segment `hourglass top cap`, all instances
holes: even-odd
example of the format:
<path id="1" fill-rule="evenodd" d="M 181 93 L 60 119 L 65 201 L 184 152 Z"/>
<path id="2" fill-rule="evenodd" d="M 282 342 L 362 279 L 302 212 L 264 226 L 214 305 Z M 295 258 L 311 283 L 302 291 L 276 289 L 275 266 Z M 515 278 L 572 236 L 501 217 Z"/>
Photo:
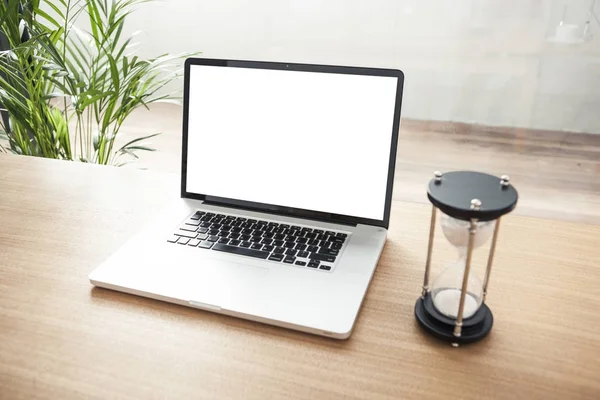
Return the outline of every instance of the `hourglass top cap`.
<path id="1" fill-rule="evenodd" d="M 483 173 L 471 171 L 456 171 L 444 173 L 436 171 L 428 186 L 428 197 L 432 204 L 451 217 L 463 220 L 476 219 L 482 221 L 494 220 L 512 211 L 517 204 L 518 194 L 507 176 L 498 177 Z M 480 207 L 473 207 L 471 202 L 475 199 L 479 200 Z"/>

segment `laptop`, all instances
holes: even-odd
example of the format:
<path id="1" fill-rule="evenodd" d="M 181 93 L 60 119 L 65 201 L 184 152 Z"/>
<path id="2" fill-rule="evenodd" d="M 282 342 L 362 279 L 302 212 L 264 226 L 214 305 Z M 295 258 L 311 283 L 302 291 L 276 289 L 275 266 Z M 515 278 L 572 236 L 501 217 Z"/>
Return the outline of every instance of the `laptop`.
<path id="1" fill-rule="evenodd" d="M 93 285 L 204 310 L 338 339 L 349 337 L 383 249 L 389 223 L 404 74 L 400 70 L 266 62 L 191 58 L 185 61 L 181 192 L 168 207 L 154 215 L 147 225 L 88 276 Z"/>

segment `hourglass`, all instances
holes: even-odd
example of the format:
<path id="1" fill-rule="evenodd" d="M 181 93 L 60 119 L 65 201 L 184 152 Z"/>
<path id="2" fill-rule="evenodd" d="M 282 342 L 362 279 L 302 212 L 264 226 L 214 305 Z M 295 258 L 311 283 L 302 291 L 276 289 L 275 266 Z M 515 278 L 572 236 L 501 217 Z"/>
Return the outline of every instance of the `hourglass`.
<path id="1" fill-rule="evenodd" d="M 511 184 L 508 176 L 504 175 L 500 178 L 479 172 L 459 171 L 442 174 L 436 171 L 434 179 L 429 182 L 428 197 L 432 204 L 428 251 L 422 293 L 415 306 L 415 313 L 417 320 L 428 332 L 441 339 L 451 342 L 453 346 L 477 341 L 485 337 L 492 329 L 493 319 L 491 311 L 485 302 L 500 223 L 500 218 L 514 209 L 518 198 L 517 192 Z M 430 269 L 432 257 L 437 210 L 442 212 L 440 220 L 442 231 L 446 239 L 457 249 L 458 259 L 450 264 L 430 285 Z M 488 241 L 491 236 L 492 240 L 483 281 L 479 280 L 471 268 L 473 251 Z"/>

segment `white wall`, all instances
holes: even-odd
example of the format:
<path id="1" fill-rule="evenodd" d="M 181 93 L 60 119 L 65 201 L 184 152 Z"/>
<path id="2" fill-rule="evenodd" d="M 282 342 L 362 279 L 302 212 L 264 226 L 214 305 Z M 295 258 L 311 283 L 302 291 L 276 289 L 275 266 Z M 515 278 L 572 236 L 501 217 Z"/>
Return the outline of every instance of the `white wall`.
<path id="1" fill-rule="evenodd" d="M 142 43 L 139 54 L 147 57 L 167 52 L 202 51 L 205 57 L 269 60 L 390 67 L 402 69 L 406 75 L 403 116 L 416 119 L 473 122 L 485 124 L 600 133 L 600 24 L 592 22 L 593 39 L 581 45 L 560 45 L 546 41 L 560 20 L 564 4 L 568 5 L 567 22 L 583 25 L 592 0 L 242 0 L 164 0 L 142 5 L 129 19 L 128 32 L 143 30 L 138 37 Z M 600 0 L 596 4 L 596 14 L 600 14 Z"/>

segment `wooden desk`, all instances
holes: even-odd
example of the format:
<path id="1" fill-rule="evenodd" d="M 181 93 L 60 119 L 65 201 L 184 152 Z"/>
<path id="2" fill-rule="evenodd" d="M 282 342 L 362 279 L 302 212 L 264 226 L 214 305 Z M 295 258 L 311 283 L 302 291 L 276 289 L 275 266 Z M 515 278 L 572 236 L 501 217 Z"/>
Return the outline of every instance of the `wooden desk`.
<path id="1" fill-rule="evenodd" d="M 503 222 L 488 300 L 496 321 L 490 336 L 480 343 L 455 349 L 422 333 L 412 314 L 422 281 L 430 208 L 422 205 L 394 202 L 388 241 L 352 336 L 347 342 L 327 339 L 92 287 L 86 276 L 178 190 L 178 178 L 148 172 L 4 155 L 0 155 L 0 399 L 35 398 L 189 398 L 240 399 L 292 398 L 321 399 L 350 398 L 380 399 L 465 398 L 600 399 L 600 227 L 508 215 Z M 439 239 L 439 253 L 434 254 L 434 272 L 455 254 Z"/>

